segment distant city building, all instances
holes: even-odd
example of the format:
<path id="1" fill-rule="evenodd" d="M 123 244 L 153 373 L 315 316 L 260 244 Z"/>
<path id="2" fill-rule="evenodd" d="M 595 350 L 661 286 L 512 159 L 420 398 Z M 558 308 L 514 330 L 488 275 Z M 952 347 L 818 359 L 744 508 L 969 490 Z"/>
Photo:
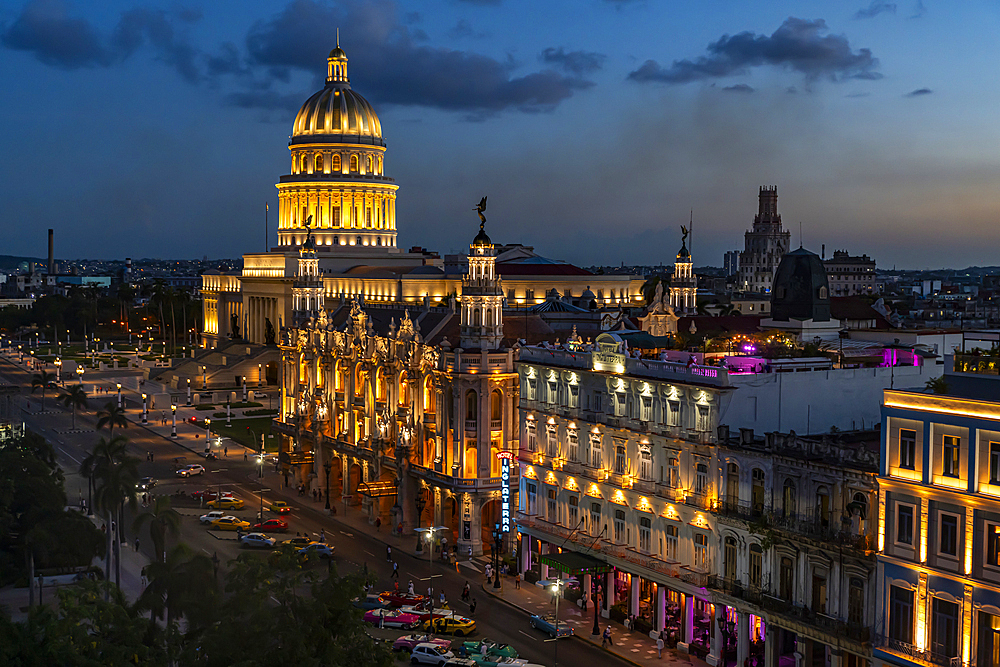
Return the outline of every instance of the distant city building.
<path id="1" fill-rule="evenodd" d="M 737 250 L 727 251 L 724 255 L 724 273 L 726 277 L 739 274 L 740 270 L 740 258 L 741 252 Z"/>
<path id="2" fill-rule="evenodd" d="M 752 230 L 745 232 L 745 248 L 739 259 L 740 290 L 750 292 L 770 292 L 775 271 L 781 259 L 790 247 L 790 232 L 782 229 L 781 217 L 777 210 L 777 186 L 762 186 L 759 192 L 759 210 L 754 219 Z"/>
<path id="3" fill-rule="evenodd" d="M 834 251 L 833 258 L 822 260 L 828 275 L 831 294 L 835 296 L 850 296 L 866 294 L 871 294 L 875 292 L 875 261 L 866 255 L 852 256 L 846 251 Z"/>
<path id="4" fill-rule="evenodd" d="M 761 327 L 778 329 L 794 335 L 801 342 L 811 342 L 817 337 L 824 340 L 837 339 L 841 322 L 831 317 L 830 297 L 828 279 L 824 266 L 819 256 L 803 248 L 799 248 L 783 257 L 774 274 L 771 298 L 771 318 L 761 322 Z"/>
<path id="5" fill-rule="evenodd" d="M 693 273 L 693 265 L 691 256 L 686 244 L 686 232 L 682 240 L 682 248 L 677 252 L 673 275 L 670 282 L 670 304 L 676 314 L 690 314 L 695 312 L 696 306 L 697 281 Z"/>

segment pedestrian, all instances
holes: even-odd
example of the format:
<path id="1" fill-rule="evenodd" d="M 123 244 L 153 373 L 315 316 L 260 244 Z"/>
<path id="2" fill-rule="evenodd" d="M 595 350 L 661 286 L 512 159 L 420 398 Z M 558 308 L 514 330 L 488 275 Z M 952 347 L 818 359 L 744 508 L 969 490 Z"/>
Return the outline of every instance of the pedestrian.
<path id="1" fill-rule="evenodd" d="M 381 521 L 380 517 L 376 517 L 375 524 L 375 525 L 377 532 L 380 532 Z"/>
<path id="2" fill-rule="evenodd" d="M 467 580 L 463 588 L 462 596 L 462 600 L 468 602 L 470 595 L 470 585 Z"/>
<path id="3" fill-rule="evenodd" d="M 664 642 L 662 636 L 658 636 L 656 641 L 656 645 L 658 656 L 658 658 L 662 658 L 662 650 L 664 647 Z"/>
<path id="4" fill-rule="evenodd" d="M 246 450 L 244 452 L 244 461 L 248 461 L 248 454 Z"/>
<path id="5" fill-rule="evenodd" d="M 409 595 L 414 595 L 414 585 L 412 579 L 408 581 L 408 588 L 407 590 Z"/>
<path id="6" fill-rule="evenodd" d="M 321 542 L 319 543 L 325 543 L 325 529 L 321 529 L 320 537 L 319 541 Z"/>
<path id="7" fill-rule="evenodd" d="M 612 637 L 611 631 L 611 627 L 612 626 L 608 625 L 605 630 L 602 637 L 602 648 L 608 647 L 611 643 Z"/>
<path id="8" fill-rule="evenodd" d="M 394 591 L 398 593 L 399 591 L 399 582 L 397 578 L 397 581 L 394 582 Z"/>
<path id="9" fill-rule="evenodd" d="M 392 565 L 393 567 L 392 573 L 390 577 L 391 578 L 395 578 L 398 580 L 399 576 L 398 567 L 398 563 L 394 561 Z"/>
<path id="10" fill-rule="evenodd" d="M 477 602 L 475 598 L 472 598 L 470 605 L 470 615 L 474 615 L 476 610 Z"/>
<path id="11" fill-rule="evenodd" d="M 392 560 L 392 553 L 391 546 L 387 545 L 386 548 L 386 558 L 387 562 L 391 562 Z"/>
<path id="12" fill-rule="evenodd" d="M 140 545 L 138 536 L 136 538 L 134 544 L 135 552 L 138 553 Z"/>
<path id="13" fill-rule="evenodd" d="M 427 596 L 429 599 L 432 606 L 433 606 L 433 587 L 429 586 L 427 590 Z"/>
<path id="14" fill-rule="evenodd" d="M 473 557 L 473 547 L 470 545 L 468 548 L 468 557 L 470 561 Z"/>
<path id="15" fill-rule="evenodd" d="M 224 446 L 224 457 L 228 457 L 228 446 Z"/>
<path id="16" fill-rule="evenodd" d="M 144 590 L 147 585 L 147 582 L 146 575 L 143 573 L 141 576 L 141 585 Z"/>
<path id="17" fill-rule="evenodd" d="M 521 576 L 519 572 L 515 577 L 515 589 L 520 589 L 521 580 Z"/>
<path id="18" fill-rule="evenodd" d="M 384 609 L 380 610 L 379 624 L 379 628 L 384 628 L 384 619 L 385 611 Z"/>
<path id="19" fill-rule="evenodd" d="M 581 606 L 582 612 L 586 613 L 588 605 L 588 596 L 586 593 L 582 596 L 581 601 Z"/>
<path id="20" fill-rule="evenodd" d="M 623 624 L 626 630 L 631 632 L 631 615 L 627 615 L 623 620 Z"/>
<path id="21" fill-rule="evenodd" d="M 446 604 L 446 596 L 444 592 L 445 591 L 442 591 L 439 596 L 439 606 L 444 607 Z"/>
<path id="22" fill-rule="evenodd" d="M 296 533 L 296 537 L 301 537 L 300 533 L 298 530 Z"/>

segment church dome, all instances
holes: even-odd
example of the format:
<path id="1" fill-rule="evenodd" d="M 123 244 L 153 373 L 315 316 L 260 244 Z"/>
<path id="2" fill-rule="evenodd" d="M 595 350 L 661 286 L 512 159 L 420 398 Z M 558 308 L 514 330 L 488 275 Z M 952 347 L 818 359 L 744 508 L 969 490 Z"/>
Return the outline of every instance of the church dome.
<path id="1" fill-rule="evenodd" d="M 329 141 L 384 146 L 380 121 L 372 106 L 363 96 L 352 90 L 347 74 L 347 56 L 339 45 L 328 54 L 328 75 L 325 87 L 312 95 L 301 107 L 293 124 L 291 144 Z"/>
<path id="2" fill-rule="evenodd" d="M 775 272 L 772 285 L 771 302 L 771 316 L 774 321 L 811 320 L 818 322 L 826 322 L 831 320 L 828 277 L 822 261 L 819 256 L 803 248 L 784 254 Z"/>
<path id="3" fill-rule="evenodd" d="M 480 230 L 474 240 L 472 244 L 473 247 L 487 247 L 492 246 L 492 242 L 489 236 L 485 232 L 484 227 L 485 226 L 481 225 Z"/>

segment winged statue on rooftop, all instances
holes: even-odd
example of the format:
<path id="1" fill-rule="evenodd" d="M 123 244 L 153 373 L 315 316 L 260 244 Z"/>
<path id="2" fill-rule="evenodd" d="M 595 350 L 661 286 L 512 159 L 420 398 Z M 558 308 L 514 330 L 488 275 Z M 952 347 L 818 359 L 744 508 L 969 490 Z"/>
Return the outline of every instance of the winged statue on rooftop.
<path id="1" fill-rule="evenodd" d="M 484 196 L 479 203 L 475 208 L 481 220 L 481 225 L 485 225 L 486 219 L 484 213 L 487 207 L 487 196 Z"/>

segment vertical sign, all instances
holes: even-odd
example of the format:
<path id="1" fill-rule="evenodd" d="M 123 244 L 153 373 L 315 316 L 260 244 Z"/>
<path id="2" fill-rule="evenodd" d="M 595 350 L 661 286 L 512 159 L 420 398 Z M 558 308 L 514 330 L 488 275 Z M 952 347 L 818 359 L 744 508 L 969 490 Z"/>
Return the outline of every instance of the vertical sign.
<path id="1" fill-rule="evenodd" d="M 513 452 L 507 451 L 501 451 L 496 454 L 501 464 L 501 516 L 500 527 L 502 532 L 509 532 L 511 523 L 510 514 L 510 466 L 514 456 Z"/>

